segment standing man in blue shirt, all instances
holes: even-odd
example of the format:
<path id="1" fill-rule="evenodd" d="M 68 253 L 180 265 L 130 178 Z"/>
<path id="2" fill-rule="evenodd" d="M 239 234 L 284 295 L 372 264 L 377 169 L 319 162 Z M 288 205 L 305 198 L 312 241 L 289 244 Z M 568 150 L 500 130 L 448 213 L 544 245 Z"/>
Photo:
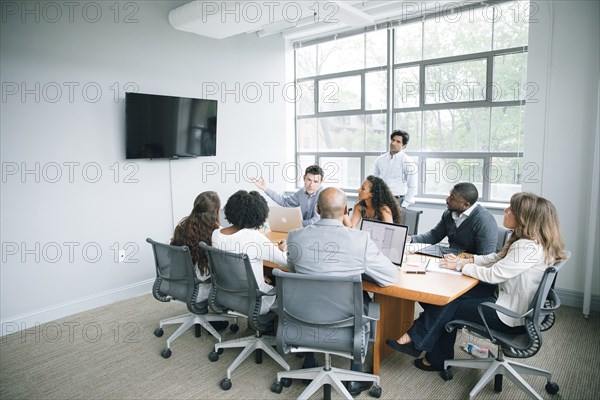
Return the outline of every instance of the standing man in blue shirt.
<path id="1" fill-rule="evenodd" d="M 322 185 L 324 174 L 323 169 L 317 165 L 312 165 L 306 168 L 303 178 L 304 183 L 304 187 L 291 195 L 283 195 L 275 192 L 267 187 L 266 181 L 262 177 L 253 180 L 254 184 L 260 189 L 276 203 L 284 207 L 300 207 L 303 218 L 302 225 L 305 227 L 313 224 L 321 218 L 316 210 L 318 197 L 322 189 Z"/>
<path id="2" fill-rule="evenodd" d="M 376 159 L 373 175 L 384 180 L 394 195 L 398 200 L 401 207 L 406 208 L 415 203 L 415 196 L 417 192 L 417 164 L 412 158 L 405 154 L 404 150 L 407 146 L 410 137 L 407 132 L 400 130 L 392 131 L 390 138 L 390 151 L 383 154 Z"/>

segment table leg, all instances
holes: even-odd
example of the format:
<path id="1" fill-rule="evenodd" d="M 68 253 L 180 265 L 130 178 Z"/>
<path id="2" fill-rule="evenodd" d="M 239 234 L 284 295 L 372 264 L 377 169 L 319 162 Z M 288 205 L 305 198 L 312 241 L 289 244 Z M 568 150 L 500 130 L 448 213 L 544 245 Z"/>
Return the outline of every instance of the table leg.
<path id="1" fill-rule="evenodd" d="M 379 375 L 380 369 L 380 364 L 386 356 L 393 352 L 385 343 L 385 339 L 397 339 L 409 329 L 414 324 L 414 301 L 382 295 L 375 293 L 375 300 L 380 306 L 380 318 L 377 324 L 376 340 L 373 347 L 373 374 Z"/>

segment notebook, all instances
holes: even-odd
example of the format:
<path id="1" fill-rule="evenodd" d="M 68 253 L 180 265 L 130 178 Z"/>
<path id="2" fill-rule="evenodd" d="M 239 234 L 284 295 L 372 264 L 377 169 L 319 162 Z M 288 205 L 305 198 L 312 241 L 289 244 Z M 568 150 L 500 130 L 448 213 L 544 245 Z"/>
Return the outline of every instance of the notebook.
<path id="1" fill-rule="evenodd" d="M 389 258 L 392 263 L 398 266 L 402 266 L 405 246 L 408 230 L 408 226 L 378 221 L 363 219 L 361 223 L 360 230 L 369 232 L 372 239 L 383 254 Z"/>
<path id="2" fill-rule="evenodd" d="M 302 214 L 299 207 L 290 208 L 290 207 L 271 206 L 269 210 L 268 222 L 271 231 L 280 232 L 284 232 L 286 233 L 292 230 L 302 228 Z"/>
<path id="3" fill-rule="evenodd" d="M 422 254 L 438 258 L 442 258 L 446 254 L 453 254 L 457 255 L 463 252 L 462 250 L 449 248 L 449 247 L 442 246 L 438 244 L 427 246 L 414 252 L 418 254 Z"/>
<path id="4" fill-rule="evenodd" d="M 402 271 L 407 273 L 411 273 L 422 274 L 426 272 L 433 272 L 458 275 L 461 275 L 461 272 L 450 269 L 440 267 L 440 263 L 441 259 L 437 258 L 433 258 L 420 254 L 408 254 L 405 261 L 404 265 L 402 267 Z"/>

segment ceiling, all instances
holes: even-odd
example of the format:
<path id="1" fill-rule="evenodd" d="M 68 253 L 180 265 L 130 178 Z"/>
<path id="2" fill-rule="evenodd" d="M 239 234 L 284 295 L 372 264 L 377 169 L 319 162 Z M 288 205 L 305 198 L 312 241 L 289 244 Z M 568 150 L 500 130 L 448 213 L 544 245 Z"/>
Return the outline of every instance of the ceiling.
<path id="1" fill-rule="evenodd" d="M 280 35 L 289 40 L 305 40 L 325 35 L 339 33 L 389 21 L 410 19 L 436 12 L 448 11 L 455 7 L 482 2 L 481 0 L 452 1 L 428 0 L 377 1 L 373 0 L 353 1 L 238 1 L 205 1 L 200 0 L 187 3 L 170 11 L 169 22 L 176 29 L 216 39 L 222 39 L 241 34 L 255 34 L 261 37 Z"/>

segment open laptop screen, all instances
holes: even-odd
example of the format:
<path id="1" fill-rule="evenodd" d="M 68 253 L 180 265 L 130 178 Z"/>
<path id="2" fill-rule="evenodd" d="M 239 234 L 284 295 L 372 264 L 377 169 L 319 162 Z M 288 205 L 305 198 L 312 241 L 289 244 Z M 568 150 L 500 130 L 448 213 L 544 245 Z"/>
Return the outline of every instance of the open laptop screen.
<path id="1" fill-rule="evenodd" d="M 403 261 L 406 238 L 407 238 L 408 226 L 379 221 L 363 219 L 361 223 L 361 230 L 369 232 L 372 239 L 385 256 L 387 256 L 394 265 L 401 266 Z"/>
<path id="2" fill-rule="evenodd" d="M 282 232 L 286 233 L 292 230 L 302 228 L 302 215 L 300 207 L 288 208 L 289 207 L 272 206 L 269 210 L 268 221 L 271 231 Z"/>

